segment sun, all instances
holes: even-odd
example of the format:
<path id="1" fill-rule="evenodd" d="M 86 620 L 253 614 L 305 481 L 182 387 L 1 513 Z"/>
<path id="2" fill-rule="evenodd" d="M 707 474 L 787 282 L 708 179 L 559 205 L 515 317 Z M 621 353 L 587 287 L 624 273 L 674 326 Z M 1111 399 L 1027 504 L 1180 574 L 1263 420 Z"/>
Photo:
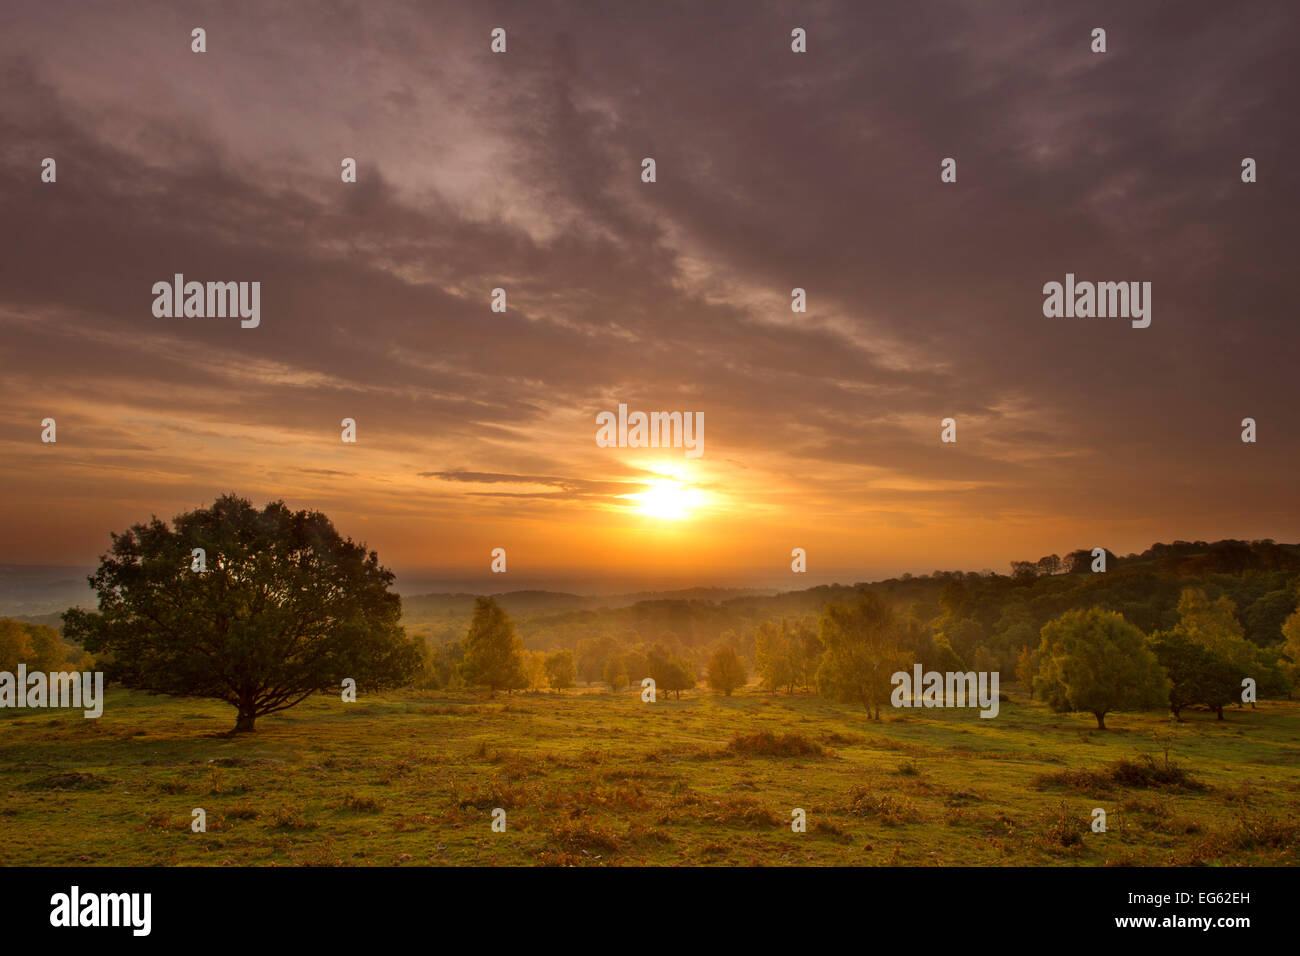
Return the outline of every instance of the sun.
<path id="1" fill-rule="evenodd" d="M 625 496 L 637 504 L 637 510 L 645 516 L 671 520 L 680 520 L 688 517 L 701 503 L 702 496 L 699 491 L 675 480 L 659 479 L 646 491 Z"/>

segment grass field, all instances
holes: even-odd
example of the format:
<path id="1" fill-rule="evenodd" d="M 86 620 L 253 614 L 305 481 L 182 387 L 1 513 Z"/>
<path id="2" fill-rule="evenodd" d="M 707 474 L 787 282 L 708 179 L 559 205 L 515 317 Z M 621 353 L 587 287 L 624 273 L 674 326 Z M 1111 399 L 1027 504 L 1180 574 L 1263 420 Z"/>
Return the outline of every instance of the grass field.
<path id="1" fill-rule="evenodd" d="M 80 712 L 4 711 L 0 716 L 0 865 L 437 865 L 630 864 L 791 865 L 1240 865 L 1297 863 L 1300 845 L 1300 702 L 1266 702 L 1255 711 L 1232 709 L 1223 723 L 1200 711 L 1181 724 L 1157 714 L 1109 716 L 1107 731 L 1094 730 L 1092 717 L 1054 715 L 1015 692 L 995 720 L 980 719 L 974 711 L 910 711 L 872 724 L 861 711 L 805 695 L 777 698 L 753 692 L 727 698 L 705 693 L 643 705 L 636 691 L 501 696 L 409 692 L 347 704 L 323 696 L 260 722 L 258 734 L 227 737 L 235 712 L 225 705 L 114 690 L 99 721 L 83 719 Z M 1087 825 L 1096 806 L 1107 811 L 1107 832 L 1094 834 Z M 190 832 L 191 809 L 207 811 L 207 833 Z M 1165 744 L 1170 737 L 1168 758 L 1190 773 L 1189 781 L 1165 772 Z M 807 811 L 807 833 L 791 832 L 792 809 Z M 506 809 L 506 832 L 491 832 L 491 814 Z"/>

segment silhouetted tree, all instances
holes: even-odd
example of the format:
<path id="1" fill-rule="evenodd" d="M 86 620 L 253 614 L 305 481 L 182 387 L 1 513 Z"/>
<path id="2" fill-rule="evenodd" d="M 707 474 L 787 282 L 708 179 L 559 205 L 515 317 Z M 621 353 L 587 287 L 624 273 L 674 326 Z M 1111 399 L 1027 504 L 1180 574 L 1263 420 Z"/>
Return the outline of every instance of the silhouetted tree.
<path id="1" fill-rule="evenodd" d="M 395 576 L 379 565 L 376 553 L 339 535 L 325 514 L 291 510 L 278 500 L 257 511 L 247 500 L 229 495 L 217 499 L 211 507 L 179 515 L 170 527 L 157 518 L 112 536 L 112 547 L 89 580 L 98 595 L 98 613 L 75 609 L 64 614 L 65 633 L 92 652 L 109 654 L 108 674 L 126 686 L 164 694 L 221 699 L 238 709 L 235 732 L 253 732 L 256 718 L 292 707 L 314 692 L 338 691 L 346 678 L 371 691 L 405 683 L 420 670 L 422 650 L 400 627 L 401 599 L 389 589 Z M 193 550 L 202 548 L 207 570 L 196 570 Z"/>
<path id="2" fill-rule="evenodd" d="M 1212 651 L 1190 639 L 1184 632 L 1177 631 L 1153 636 L 1152 649 L 1170 681 L 1169 699 L 1170 709 L 1176 720 L 1181 721 L 1181 710 L 1187 706 L 1203 705 L 1216 712 L 1219 719 L 1223 720 L 1223 708 L 1237 698 L 1241 687 L 1231 662 L 1217 652 Z"/>

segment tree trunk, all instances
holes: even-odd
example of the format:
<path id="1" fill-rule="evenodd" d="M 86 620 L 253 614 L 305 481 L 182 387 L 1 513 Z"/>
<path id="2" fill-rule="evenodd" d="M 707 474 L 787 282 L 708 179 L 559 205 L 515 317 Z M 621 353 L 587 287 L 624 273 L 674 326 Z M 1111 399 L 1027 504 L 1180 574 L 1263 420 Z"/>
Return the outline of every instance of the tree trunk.
<path id="1" fill-rule="evenodd" d="M 1098 729 L 1105 729 L 1104 717 L 1104 713 L 1095 713 L 1097 724 Z"/>
<path id="2" fill-rule="evenodd" d="M 1223 711 L 1222 705 L 1216 708 L 1217 712 L 1217 720 L 1224 720 Z"/>
<path id="3" fill-rule="evenodd" d="M 238 699 L 236 704 L 237 712 L 237 722 L 230 734 L 253 733 L 255 720 L 258 715 L 255 702 L 257 692 L 248 690 L 240 689 L 238 693 Z"/>

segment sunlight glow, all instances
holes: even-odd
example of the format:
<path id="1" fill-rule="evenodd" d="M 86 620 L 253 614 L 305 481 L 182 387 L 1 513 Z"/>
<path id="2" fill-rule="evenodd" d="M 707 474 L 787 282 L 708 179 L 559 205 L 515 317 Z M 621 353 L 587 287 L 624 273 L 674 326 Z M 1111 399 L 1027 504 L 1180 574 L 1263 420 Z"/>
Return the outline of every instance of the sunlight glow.
<path id="1" fill-rule="evenodd" d="M 680 520 L 688 517 L 702 502 L 703 497 L 701 491 L 673 480 L 661 479 L 655 481 L 652 487 L 647 491 L 624 496 L 636 503 L 638 512 L 646 516 L 672 520 Z"/>

